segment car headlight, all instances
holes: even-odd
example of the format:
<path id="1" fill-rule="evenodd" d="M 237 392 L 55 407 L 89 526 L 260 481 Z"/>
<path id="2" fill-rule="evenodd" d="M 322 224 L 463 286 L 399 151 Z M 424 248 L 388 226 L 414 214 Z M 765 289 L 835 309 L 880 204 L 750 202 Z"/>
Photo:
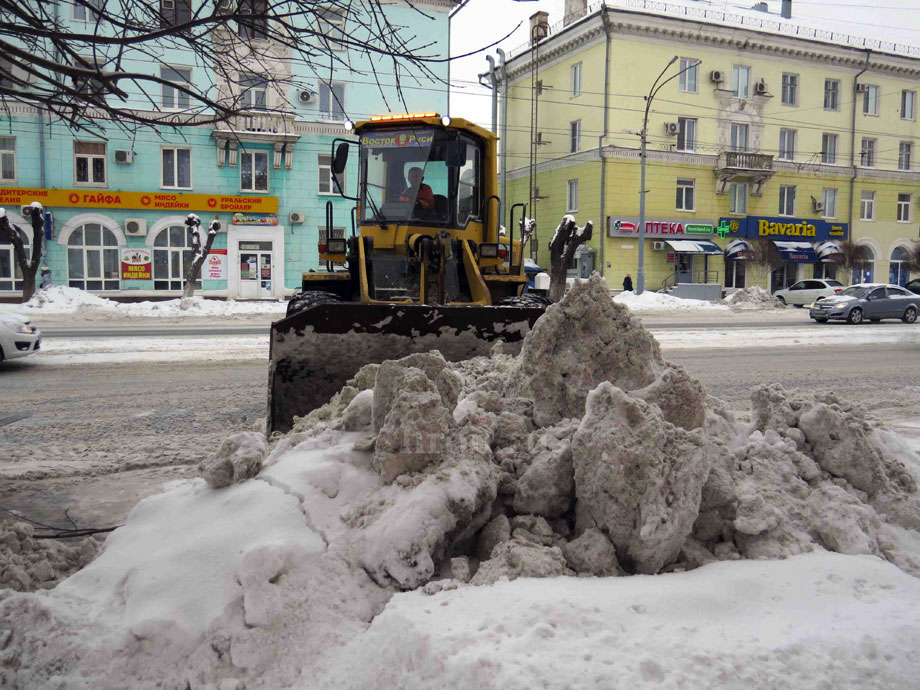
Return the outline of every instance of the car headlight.
<path id="1" fill-rule="evenodd" d="M 845 307 L 849 304 L 846 302 L 838 302 L 833 304 L 832 305 L 833 308 L 838 308 Z"/>
<path id="2" fill-rule="evenodd" d="M 15 332 L 25 334 L 30 334 L 34 333 L 36 329 L 30 325 L 26 324 L 16 325 Z"/>

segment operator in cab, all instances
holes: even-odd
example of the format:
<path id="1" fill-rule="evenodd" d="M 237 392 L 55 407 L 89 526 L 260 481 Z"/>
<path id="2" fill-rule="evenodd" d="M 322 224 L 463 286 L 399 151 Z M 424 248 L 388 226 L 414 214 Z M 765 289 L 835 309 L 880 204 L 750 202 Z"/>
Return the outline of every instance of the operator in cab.
<path id="1" fill-rule="evenodd" d="M 431 187 L 423 183 L 423 170 L 419 167 L 413 167 L 409 169 L 408 176 L 409 186 L 400 193 L 399 197 L 399 201 L 410 202 L 414 202 L 416 208 L 423 211 L 430 212 L 434 211 L 434 196 Z"/>

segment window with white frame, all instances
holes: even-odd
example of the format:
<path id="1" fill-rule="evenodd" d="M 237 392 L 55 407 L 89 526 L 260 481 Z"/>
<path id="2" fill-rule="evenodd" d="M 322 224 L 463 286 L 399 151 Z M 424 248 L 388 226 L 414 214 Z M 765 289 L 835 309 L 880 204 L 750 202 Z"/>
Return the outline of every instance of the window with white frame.
<path id="1" fill-rule="evenodd" d="M 836 218 L 837 188 L 823 188 L 822 199 L 823 208 L 822 217 L 827 218 Z"/>
<path id="2" fill-rule="evenodd" d="M 696 93 L 698 89 L 698 69 L 701 61 L 695 58 L 685 58 L 680 58 L 679 65 L 680 74 L 679 79 L 679 90 L 685 92 Z"/>
<path id="3" fill-rule="evenodd" d="M 268 35 L 268 0 L 237 0 L 237 14 L 244 15 L 238 21 L 238 35 L 245 39 L 266 39 Z"/>
<path id="4" fill-rule="evenodd" d="M 326 43 L 330 49 L 339 51 L 347 49 L 347 46 L 341 41 L 347 37 L 345 29 L 346 21 L 346 16 L 344 11 L 340 9 L 331 7 L 324 7 L 317 10 L 318 26 L 320 35 L 324 37 Z"/>
<path id="5" fill-rule="evenodd" d="M 863 95 L 863 113 L 867 115 L 878 115 L 879 95 L 879 87 L 876 85 L 860 85 L 864 88 Z"/>
<path id="6" fill-rule="evenodd" d="M 74 184 L 81 186 L 105 186 L 107 182 L 107 142 L 88 142 L 74 141 Z"/>
<path id="7" fill-rule="evenodd" d="M 822 142 L 821 161 L 825 164 L 836 164 L 836 160 L 838 136 L 837 134 L 824 133 L 822 136 Z"/>
<path id="8" fill-rule="evenodd" d="M 324 82 L 319 85 L 319 105 L 320 117 L 331 120 L 342 121 L 345 119 L 345 83 L 337 82 L 328 83 Z"/>
<path id="9" fill-rule="evenodd" d="M 865 190 L 861 192 L 860 203 L 860 220 L 871 221 L 875 219 L 875 199 L 876 195 L 875 191 L 869 191 Z"/>
<path id="10" fill-rule="evenodd" d="M 796 186 L 792 185 L 781 185 L 779 188 L 779 208 L 778 212 L 780 216 L 791 216 L 795 215 L 795 208 Z"/>
<path id="11" fill-rule="evenodd" d="M 897 203 L 897 222 L 910 222 L 911 216 L 912 195 L 908 193 L 899 193 Z"/>
<path id="12" fill-rule="evenodd" d="M 916 91 L 908 90 L 902 90 L 901 95 L 901 103 L 900 114 L 901 118 L 911 120 L 915 119 L 916 103 Z"/>
<path id="13" fill-rule="evenodd" d="M 0 291 L 23 290 L 23 275 L 19 264 L 16 259 L 14 247 L 5 233 L 0 233 Z M 30 247 L 30 238 L 22 229 L 18 229 L 18 233 L 22 242 L 27 257 L 31 256 Z"/>
<path id="14" fill-rule="evenodd" d="M 877 140 L 873 138 L 862 138 L 860 157 L 860 165 L 863 167 L 875 167 L 875 157 Z"/>
<path id="15" fill-rule="evenodd" d="M 582 78 L 583 62 L 577 62 L 571 66 L 571 96 L 574 97 L 581 95 L 582 91 Z"/>
<path id="16" fill-rule="evenodd" d="M 697 127 L 697 120 L 693 118 L 678 117 L 678 126 L 677 150 L 692 152 L 696 150 L 696 143 L 697 137 L 696 133 Z"/>
<path id="17" fill-rule="evenodd" d="M 743 123 L 731 123 L 730 130 L 731 150 L 742 152 L 747 151 L 748 145 L 748 125 Z"/>
<path id="18" fill-rule="evenodd" d="M 732 183 L 729 187 L 729 200 L 730 212 L 736 214 L 745 214 L 747 210 L 748 187 L 747 183 Z"/>
<path id="19" fill-rule="evenodd" d="M 900 142 L 899 145 L 898 169 L 904 171 L 909 171 L 911 168 L 912 144 L 911 142 Z"/>
<path id="20" fill-rule="evenodd" d="M 825 79 L 824 92 L 824 110 L 839 110 L 840 81 L 835 79 Z"/>
<path id="21" fill-rule="evenodd" d="M 676 184 L 676 209 L 686 211 L 695 211 L 695 180 L 678 178 Z"/>
<path id="22" fill-rule="evenodd" d="M 751 67 L 733 65 L 732 86 L 732 90 L 733 96 L 740 98 L 750 98 L 750 89 Z"/>
<path id="23" fill-rule="evenodd" d="M 267 192 L 269 188 L 269 151 L 251 150 L 249 151 L 241 151 L 239 155 L 240 165 L 240 190 L 251 192 Z"/>
<path id="24" fill-rule="evenodd" d="M 17 176 L 16 137 L 8 136 L 0 136 L 0 181 L 7 183 L 15 183 Z"/>
<path id="25" fill-rule="evenodd" d="M 169 85 L 161 84 L 161 107 L 168 110 L 186 109 L 190 107 L 190 97 L 189 93 Z M 191 91 L 191 68 L 177 68 L 161 66 L 160 71 L 161 78 Z"/>
<path id="26" fill-rule="evenodd" d="M 68 287 L 91 291 L 116 290 L 120 288 L 120 270 L 117 238 L 110 230 L 97 223 L 87 223 L 73 231 L 67 241 Z"/>
<path id="27" fill-rule="evenodd" d="M 578 179 L 568 180 L 567 189 L 567 195 L 566 206 L 567 212 L 573 212 L 578 210 Z"/>
<path id="28" fill-rule="evenodd" d="M 798 74 L 783 73 L 782 77 L 781 102 L 785 105 L 798 105 Z"/>
<path id="29" fill-rule="evenodd" d="M 92 21 L 96 21 L 101 11 L 105 5 L 105 0 L 81 0 L 72 3 L 72 18 L 77 21 L 82 21 L 87 22 Z"/>
<path id="30" fill-rule="evenodd" d="M 795 156 L 795 150 L 796 130 L 786 129 L 780 129 L 779 145 L 778 154 L 778 159 L 793 161 Z"/>
<path id="31" fill-rule="evenodd" d="M 191 231 L 185 225 L 172 225 L 160 231 L 154 239 L 153 266 L 154 290 L 174 291 L 183 290 L 185 277 L 193 259 L 193 239 Z M 202 286 L 200 277 L 196 282 L 196 286 L 199 290 Z"/>
<path id="32" fill-rule="evenodd" d="M 191 168 L 191 149 L 184 147 L 165 147 L 161 149 L 162 173 L 162 187 L 174 189 L 192 189 Z"/>
<path id="33" fill-rule="evenodd" d="M 570 152 L 572 153 L 580 151 L 581 124 L 581 120 L 578 120 L 570 122 Z"/>
<path id="34" fill-rule="evenodd" d="M 335 183 L 332 170 L 332 155 L 318 155 L 318 194 L 334 194 L 338 193 L 338 188 Z M 338 177 L 339 182 L 344 190 L 346 186 L 345 172 L 343 171 Z"/>
<path id="35" fill-rule="evenodd" d="M 106 97 L 106 87 L 103 81 L 96 76 L 72 76 L 71 79 L 73 83 L 74 90 L 81 96 L 85 96 L 88 100 L 99 101 L 105 101 Z M 103 64 L 92 58 L 86 58 L 86 62 L 90 67 L 95 69 L 100 73 L 103 69 Z"/>
<path id="36" fill-rule="evenodd" d="M 180 26 L 191 21 L 191 0 L 160 0 L 160 23 L 163 28 Z"/>
<path id="37" fill-rule="evenodd" d="M 266 78 L 256 74 L 245 72 L 239 72 L 239 78 L 240 98 L 242 107 L 250 109 L 263 109 L 267 108 L 267 97 L 268 83 Z"/>

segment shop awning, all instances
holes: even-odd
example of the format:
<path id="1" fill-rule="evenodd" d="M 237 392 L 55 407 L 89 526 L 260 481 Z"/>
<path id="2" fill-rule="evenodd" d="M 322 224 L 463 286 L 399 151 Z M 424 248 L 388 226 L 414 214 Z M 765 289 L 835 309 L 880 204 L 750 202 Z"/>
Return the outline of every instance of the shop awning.
<path id="1" fill-rule="evenodd" d="M 739 238 L 735 238 L 726 246 L 725 253 L 725 260 L 749 260 L 753 258 L 753 249 L 749 242 Z"/>
<path id="2" fill-rule="evenodd" d="M 667 244 L 676 252 L 694 254 L 722 254 L 723 250 L 718 245 L 711 241 L 705 240 L 666 240 Z"/>
<path id="3" fill-rule="evenodd" d="M 842 253 L 838 243 L 833 241 L 826 241 L 816 244 L 815 250 L 818 261 L 828 263 L 837 263 L 842 257 Z"/>
<path id="4" fill-rule="evenodd" d="M 813 246 L 809 242 L 779 241 L 774 240 L 773 243 L 784 261 L 788 263 L 816 263 L 818 260 Z"/>

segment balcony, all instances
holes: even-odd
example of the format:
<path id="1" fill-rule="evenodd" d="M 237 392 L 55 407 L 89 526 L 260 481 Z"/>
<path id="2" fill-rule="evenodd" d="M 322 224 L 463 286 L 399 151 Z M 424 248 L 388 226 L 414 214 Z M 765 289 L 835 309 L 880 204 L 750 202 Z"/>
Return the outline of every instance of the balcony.
<path id="1" fill-rule="evenodd" d="M 774 175 L 772 155 L 762 154 L 743 151 L 722 151 L 719 155 L 715 172 L 717 177 L 717 194 L 726 194 L 730 183 L 738 182 L 751 184 L 751 195 L 761 198 L 766 181 Z"/>
<path id="2" fill-rule="evenodd" d="M 211 136 L 217 142 L 218 166 L 236 167 L 237 161 L 237 151 L 240 144 L 252 143 L 271 144 L 273 148 L 273 168 L 277 170 L 283 167 L 289 171 L 292 167 L 294 146 L 301 136 L 295 133 L 294 118 L 293 113 L 283 113 L 264 111 L 250 111 L 233 116 L 223 122 L 215 124 Z"/>

